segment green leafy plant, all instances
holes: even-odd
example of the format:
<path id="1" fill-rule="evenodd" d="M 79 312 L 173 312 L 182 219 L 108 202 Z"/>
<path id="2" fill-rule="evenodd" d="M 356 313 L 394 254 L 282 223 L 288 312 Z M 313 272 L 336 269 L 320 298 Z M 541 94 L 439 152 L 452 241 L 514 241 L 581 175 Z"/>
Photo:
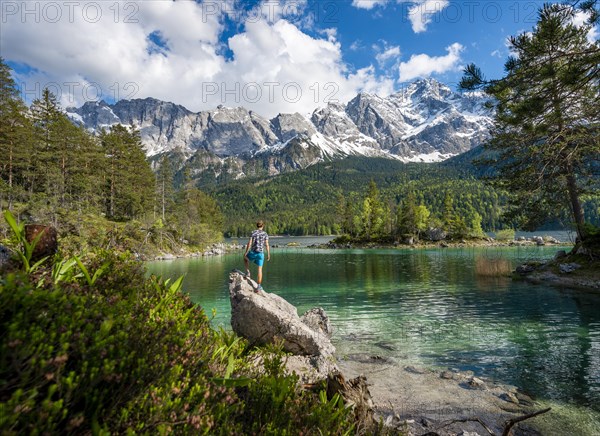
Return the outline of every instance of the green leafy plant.
<path id="1" fill-rule="evenodd" d="M 87 268 L 77 256 L 73 256 L 74 260 L 79 267 L 89 286 L 92 287 L 96 282 L 100 276 L 104 273 L 108 266 L 108 263 L 104 263 L 101 267 L 96 270 L 92 277 Z"/>
<path id="2" fill-rule="evenodd" d="M 65 281 L 72 269 L 77 263 L 74 258 L 67 258 L 69 259 L 58 260 L 53 266 L 51 275 L 52 281 L 55 285 Z"/>
<path id="3" fill-rule="evenodd" d="M 32 264 L 31 263 L 32 258 L 35 247 L 43 235 L 43 232 L 38 233 L 31 242 L 28 242 L 25 233 L 25 228 L 24 223 L 17 223 L 17 222 L 12 214 L 9 210 L 5 210 L 3 213 L 5 219 L 11 229 L 13 236 L 21 247 L 16 252 L 21 262 L 26 273 L 31 273 L 33 272 L 48 259 L 48 256 L 42 258 Z"/>
<path id="4" fill-rule="evenodd" d="M 49 434 L 170 434 L 347 434 L 354 427 L 340 399 L 326 401 L 314 393 L 300 389 L 297 376 L 286 375 L 283 365 L 285 356 L 278 345 L 252 349 L 246 341 L 228 330 L 212 330 L 207 316 L 182 290 L 183 277 L 173 281 L 146 277 L 143 268 L 130 255 L 99 251 L 83 258 L 58 259 L 51 269 L 41 269 L 32 275 L 23 271 L 11 272 L 0 277 L 0 357 L 0 375 L 9 382 L 0 385 L 0 434 Z M 265 363 L 256 368 L 250 361 Z"/>

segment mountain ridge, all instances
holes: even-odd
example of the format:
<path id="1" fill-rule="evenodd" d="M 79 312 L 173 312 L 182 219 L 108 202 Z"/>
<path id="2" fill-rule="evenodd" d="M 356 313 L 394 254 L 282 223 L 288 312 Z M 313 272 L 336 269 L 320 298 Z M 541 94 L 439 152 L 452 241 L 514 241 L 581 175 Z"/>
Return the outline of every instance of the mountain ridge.
<path id="1" fill-rule="evenodd" d="M 259 174 L 272 175 L 309 166 L 319 162 L 351 156 L 383 157 L 408 162 L 432 162 L 441 161 L 469 150 L 481 144 L 488 136 L 492 121 L 491 115 L 484 105 L 486 99 L 481 93 L 459 94 L 434 79 L 420 79 L 398 92 L 386 97 L 361 92 L 347 103 L 331 103 L 316 109 L 308 117 L 297 113 L 284 113 L 268 119 L 242 106 L 228 107 L 220 105 L 213 109 L 193 112 L 180 105 L 151 98 L 118 101 L 112 105 L 103 101 L 86 103 L 79 108 L 69 107 L 66 111 L 71 120 L 93 132 L 118 124 L 134 126 L 140 129 L 143 144 L 148 157 L 155 158 L 163 154 L 179 153 L 185 162 L 194 162 L 193 155 L 200 153 L 204 162 L 208 156 L 211 164 L 205 167 L 194 166 L 194 172 L 212 171 L 221 174 L 225 171 L 235 178 Z"/>

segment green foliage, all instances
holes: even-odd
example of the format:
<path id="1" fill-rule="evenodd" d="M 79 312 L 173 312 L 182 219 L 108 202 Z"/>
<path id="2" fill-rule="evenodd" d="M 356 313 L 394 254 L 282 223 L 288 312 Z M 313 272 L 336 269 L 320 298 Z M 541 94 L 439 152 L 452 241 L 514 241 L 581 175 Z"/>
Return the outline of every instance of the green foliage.
<path id="1" fill-rule="evenodd" d="M 35 237 L 33 241 L 28 242 L 25 233 L 24 223 L 17 223 L 13 215 L 7 210 L 3 212 L 3 214 L 5 219 L 13 233 L 13 236 L 17 243 L 22 249 L 16 251 L 26 273 L 32 273 L 48 259 L 45 257 L 32 264 L 31 263 L 32 258 L 35 247 L 43 235 L 42 231 Z"/>
<path id="2" fill-rule="evenodd" d="M 51 224 L 64 236 L 68 236 L 67 246 L 74 252 L 93 247 L 109 247 L 150 255 L 159 250 L 176 251 L 187 241 L 193 245 L 204 246 L 221 238 L 222 216 L 216 203 L 189 184 L 184 184 L 185 194 L 175 192 L 174 167 L 181 164 L 182 156 L 174 155 L 172 161 L 164 156 L 158 165 L 156 177 L 143 151 L 139 131 L 116 124 L 96 137 L 87 132 L 82 126 L 75 126 L 63 111 L 55 96 L 47 89 L 27 108 L 12 77 L 9 66 L 0 57 L 0 181 L 0 209 L 8 208 L 21 219 Z M 160 212 L 161 224 L 154 226 L 147 221 L 156 222 L 156 212 Z"/>
<path id="3" fill-rule="evenodd" d="M 482 217 L 481 226 L 488 231 L 503 226 L 500 216 L 507 195 L 488 186 L 465 171 L 463 165 L 439 164 L 406 164 L 385 159 L 352 157 L 343 160 L 318 164 L 303 170 L 281 175 L 264 180 L 248 179 L 231 182 L 223 186 L 206 184 L 204 188 L 217 200 L 225 217 L 225 233 L 231 236 L 245 236 L 252 230 L 255 217 L 260 216 L 266 220 L 269 233 L 295 235 L 345 233 L 357 238 L 363 230 L 363 206 L 371 179 L 379 191 L 379 206 L 383 211 L 383 234 L 390 234 L 397 221 L 396 210 L 410 192 L 414 192 L 416 204 L 425 206 L 430 213 L 429 220 L 442 218 L 444 194 L 448 191 L 452 193 L 455 209 L 468 223 L 472 222 L 475 211 Z"/>
<path id="4" fill-rule="evenodd" d="M 245 389 L 240 391 L 240 395 L 246 405 L 242 418 L 244 434 L 318 434 L 347 435 L 354 434 L 354 424 L 349 421 L 350 409 L 345 407 L 341 398 L 337 394 L 331 399 L 327 399 L 324 383 L 317 397 L 313 392 L 298 390 L 298 376 L 284 376 L 283 365 L 285 358 L 280 344 L 273 344 L 266 347 L 262 356 L 263 360 L 264 373 L 256 382 L 251 384 Z M 303 423 L 301 429 L 297 427 L 299 422 Z"/>
<path id="5" fill-rule="evenodd" d="M 169 222 L 173 223 L 174 227 L 179 230 L 182 238 L 192 245 L 201 245 L 216 240 L 220 239 L 223 222 L 223 217 L 217 204 L 211 197 L 194 187 L 187 186 L 181 190 L 174 210 L 174 214 L 169 217 Z"/>
<path id="6" fill-rule="evenodd" d="M 466 89 L 483 88 L 493 99 L 490 103 L 495 109 L 495 127 L 491 140 L 484 146 L 492 152 L 486 163 L 494 166 L 496 171 L 492 178 L 497 186 L 514 194 L 510 196 L 506 216 L 526 229 L 534 229 L 550 219 L 559 217 L 565 210 L 571 214 L 571 221 L 575 224 L 580 240 L 585 238 L 584 227 L 585 217 L 582 199 L 586 193 L 597 192 L 600 149 L 600 86 L 598 66 L 600 62 L 600 46 L 598 41 L 588 41 L 589 26 L 579 26 L 574 23 L 574 8 L 565 5 L 547 4 L 540 9 L 537 23 L 533 30 L 510 38 L 511 57 L 505 63 L 506 76 L 498 80 L 486 81 L 478 67 L 468 66 L 460 86 Z M 584 2 L 583 8 L 596 12 L 595 3 Z"/>
<path id="7" fill-rule="evenodd" d="M 379 191 L 375 182 L 371 179 L 368 189 L 367 194 L 364 199 L 360 219 L 360 236 L 361 236 L 367 239 L 375 239 L 383 235 L 385 221 L 384 208 L 381 201 Z"/>
<path id="8" fill-rule="evenodd" d="M 212 330 L 202 309 L 191 302 L 182 290 L 182 277 L 173 282 L 154 277 L 147 278 L 141 264 L 128 255 L 105 250 L 91 253 L 87 256 L 62 259 L 31 274 L 21 271 L 12 271 L 0 277 L 0 391 L 0 434 L 76 434 L 171 434 L 312 433 L 349 434 L 353 427 L 348 411 L 337 397 L 330 401 L 298 388 L 298 378 L 285 375 L 282 365 L 285 357 L 280 348 L 250 349 L 246 341 L 229 332 Z M 264 361 L 264 372 L 252 366 L 251 361 Z"/>
<path id="9" fill-rule="evenodd" d="M 210 348 L 200 346 L 209 336 L 208 322 L 201 311 L 184 298 L 170 298 L 168 307 L 162 304 L 170 289 L 165 286 L 153 287 L 135 270 L 121 264 L 122 271 L 111 271 L 111 275 L 126 275 L 120 279 L 113 278 L 105 283 L 137 283 L 120 289 L 105 286 L 99 294 L 81 282 L 64 283 L 62 288 L 32 289 L 23 275 L 9 274 L 0 286 L 2 330 L 8 333 L 2 340 L 2 372 L 5 382 L 2 389 L 3 409 L 20 411 L 6 416 L 0 427 L 16 432 L 81 432 L 94 428 L 121 432 L 127 429 L 150 432 L 163 426 L 163 422 L 174 424 L 171 413 L 185 414 L 189 419 L 184 428 L 194 429 L 192 417 L 210 411 L 216 423 L 203 423 L 209 426 L 228 420 L 222 410 L 228 406 L 226 390 L 213 386 L 207 379 L 207 368 L 194 368 L 189 362 L 200 363 L 207 360 Z M 190 404 L 190 411 L 183 410 L 186 403 Z"/>
<path id="10" fill-rule="evenodd" d="M 515 239 L 515 233 L 514 229 L 504 229 L 495 233 L 495 236 L 497 240 L 504 241 L 510 241 Z"/>

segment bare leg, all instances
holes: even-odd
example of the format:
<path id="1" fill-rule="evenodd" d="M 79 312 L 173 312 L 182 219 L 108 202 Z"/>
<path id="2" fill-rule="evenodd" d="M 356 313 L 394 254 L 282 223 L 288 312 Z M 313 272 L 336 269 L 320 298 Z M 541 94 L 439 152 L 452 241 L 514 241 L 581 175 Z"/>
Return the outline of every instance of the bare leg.
<path id="1" fill-rule="evenodd" d="M 258 266 L 257 282 L 260 286 L 262 282 L 262 266 Z"/>
<path id="2" fill-rule="evenodd" d="M 248 258 L 245 256 L 244 255 L 244 260 L 246 272 L 247 276 L 250 277 L 249 262 Z"/>

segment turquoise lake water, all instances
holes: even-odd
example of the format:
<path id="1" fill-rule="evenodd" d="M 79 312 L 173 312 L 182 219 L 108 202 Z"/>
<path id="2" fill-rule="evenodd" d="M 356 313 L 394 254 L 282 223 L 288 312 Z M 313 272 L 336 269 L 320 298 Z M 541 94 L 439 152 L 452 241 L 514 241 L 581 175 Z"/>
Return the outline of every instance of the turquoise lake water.
<path id="1" fill-rule="evenodd" d="M 600 411 L 600 293 L 532 284 L 494 275 L 494 271 L 509 270 L 525 260 L 551 258 L 559 248 L 553 247 L 505 248 L 425 249 L 403 250 L 326 250 L 306 248 L 272 249 L 272 262 L 266 264 L 263 284 L 267 292 L 277 293 L 298 307 L 300 313 L 314 306 L 324 307 L 335 329 L 333 340 L 339 354 L 369 353 L 430 367 L 472 370 L 477 374 L 517 386 L 538 399 L 589 411 L 595 423 Z M 243 269 L 242 252 L 223 256 L 147 263 L 149 272 L 167 277 L 185 276 L 184 287 L 194 301 L 204 307 L 208 315 L 215 309 L 213 324 L 229 328 L 230 312 L 228 289 L 228 273 L 234 268 Z"/>

